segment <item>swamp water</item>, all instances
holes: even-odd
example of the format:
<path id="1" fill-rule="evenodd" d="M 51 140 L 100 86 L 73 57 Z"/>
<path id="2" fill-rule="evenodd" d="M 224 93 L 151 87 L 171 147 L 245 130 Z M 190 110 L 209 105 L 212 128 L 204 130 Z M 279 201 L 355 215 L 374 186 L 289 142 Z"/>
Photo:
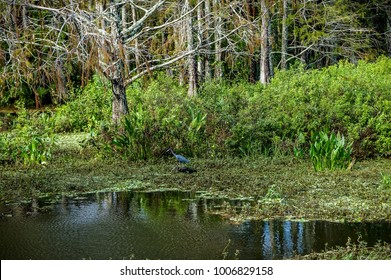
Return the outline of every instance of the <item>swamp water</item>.
<path id="1" fill-rule="evenodd" d="M 338 245 L 344 246 L 349 239 L 356 241 L 359 237 L 371 246 L 380 240 L 391 243 L 391 223 L 335 223 L 323 221 L 300 222 L 275 220 L 267 221 L 248 221 L 238 224 L 232 224 L 217 215 L 210 214 L 210 211 L 221 205 L 223 201 L 197 197 L 192 193 L 172 191 L 164 192 L 119 192 L 90 194 L 75 198 L 58 197 L 55 202 L 49 199 L 34 200 L 30 203 L 14 205 L 0 204 L 0 259 L 187 259 L 220 259 L 225 258 L 254 259 L 283 259 L 325 249 L 326 243 L 328 248 Z M 242 202 L 230 202 L 237 206 Z"/>

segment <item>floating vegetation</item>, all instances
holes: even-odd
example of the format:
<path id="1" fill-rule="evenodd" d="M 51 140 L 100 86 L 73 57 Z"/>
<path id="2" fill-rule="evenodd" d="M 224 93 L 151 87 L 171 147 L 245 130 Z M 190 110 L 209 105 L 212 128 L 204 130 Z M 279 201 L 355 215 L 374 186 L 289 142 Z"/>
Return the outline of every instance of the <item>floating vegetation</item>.
<path id="1" fill-rule="evenodd" d="M 358 161 L 352 171 L 342 170 L 317 172 L 312 169 L 310 163 L 284 158 L 272 158 L 246 159 L 236 158 L 214 159 L 193 159 L 192 163 L 198 172 L 192 176 L 176 172 L 172 163 L 165 158 L 149 161 L 137 161 L 131 162 L 119 159 L 102 160 L 90 159 L 87 154 L 80 153 L 77 158 L 73 153 L 71 157 L 58 157 L 47 166 L 0 165 L 0 201 L 15 201 L 56 194 L 77 196 L 84 193 L 115 191 L 154 191 L 177 190 L 194 192 L 197 198 L 208 199 L 217 199 L 242 202 L 234 206 L 221 207 L 214 210 L 233 220 L 282 218 L 293 220 L 308 220 L 317 219 L 339 221 L 358 221 L 391 220 L 391 190 L 389 186 L 391 165 L 391 160 L 387 159 L 366 161 Z"/>
<path id="2" fill-rule="evenodd" d="M 274 185 L 273 185 L 269 187 L 265 196 L 261 198 L 258 202 L 262 204 L 271 204 L 275 203 L 280 204 L 278 203 L 283 203 L 283 200 L 280 189 Z"/>

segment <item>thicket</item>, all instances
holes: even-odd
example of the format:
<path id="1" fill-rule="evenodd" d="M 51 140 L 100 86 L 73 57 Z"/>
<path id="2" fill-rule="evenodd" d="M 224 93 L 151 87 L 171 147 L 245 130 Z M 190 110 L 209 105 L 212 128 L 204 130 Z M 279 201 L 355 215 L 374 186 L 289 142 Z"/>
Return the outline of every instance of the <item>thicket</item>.
<path id="1" fill-rule="evenodd" d="M 347 143 L 352 143 L 353 153 L 358 157 L 391 156 L 391 84 L 389 79 L 391 71 L 391 59 L 383 57 L 375 63 L 369 63 L 361 61 L 356 65 L 344 62 L 319 70 L 306 71 L 300 67 L 294 70 L 277 73 L 270 85 L 250 99 L 248 107 L 241 111 L 240 123 L 233 128 L 236 140 L 240 135 L 245 143 L 237 141 L 237 145 L 248 147 L 247 152 L 276 147 L 278 151 L 291 150 L 293 146 L 298 150 L 308 145 L 312 132 L 327 131 L 343 134 Z"/>
<path id="2" fill-rule="evenodd" d="M 113 125 L 110 118 L 111 104 L 111 93 L 109 85 L 96 76 L 85 89 L 74 94 L 73 100 L 58 108 L 51 118 L 53 131 L 60 132 L 85 131 L 91 132 L 87 144 L 95 148 L 101 156 L 120 156 L 132 159 L 144 159 L 161 156 L 170 147 L 189 156 L 203 157 L 276 155 L 285 154 L 308 158 L 316 140 L 322 145 L 333 145 L 333 149 L 339 149 L 341 166 L 345 167 L 351 155 L 361 158 L 378 156 L 387 157 L 391 156 L 391 83 L 389 79 L 391 71 L 391 59 L 382 57 L 375 63 L 360 62 L 356 65 L 345 62 L 319 70 L 305 70 L 299 66 L 291 70 L 278 72 L 268 86 L 244 82 L 212 81 L 204 84 L 196 98 L 187 97 L 186 89 L 168 76 L 161 74 L 146 82 L 135 82 L 127 90 L 130 112 L 119 125 Z M 328 132 L 323 135 L 327 142 L 313 137 L 321 132 Z M 327 147 L 318 146 L 319 159 L 322 155 Z M 337 148 L 341 141 L 343 135 L 343 148 Z"/>

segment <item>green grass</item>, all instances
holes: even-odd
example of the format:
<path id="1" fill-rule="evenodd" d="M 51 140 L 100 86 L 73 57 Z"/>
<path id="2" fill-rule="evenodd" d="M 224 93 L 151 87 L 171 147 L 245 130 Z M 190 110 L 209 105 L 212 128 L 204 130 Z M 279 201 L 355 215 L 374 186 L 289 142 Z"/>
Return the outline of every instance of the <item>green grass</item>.
<path id="1" fill-rule="evenodd" d="M 325 250 L 319 253 L 313 253 L 303 256 L 298 256 L 297 259 L 312 260 L 391 260 L 391 244 L 383 243 L 378 243 L 371 247 L 366 245 L 368 244 L 362 240 L 357 243 L 352 243 L 350 238 L 345 246 L 338 246 L 334 248 Z"/>

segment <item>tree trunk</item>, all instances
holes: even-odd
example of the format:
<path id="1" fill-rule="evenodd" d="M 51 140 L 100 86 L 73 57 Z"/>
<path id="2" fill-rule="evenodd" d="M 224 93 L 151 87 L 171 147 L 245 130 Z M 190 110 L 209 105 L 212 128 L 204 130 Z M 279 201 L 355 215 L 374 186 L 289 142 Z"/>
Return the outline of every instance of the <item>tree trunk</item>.
<path id="1" fill-rule="evenodd" d="M 387 20 L 386 29 L 385 35 L 386 37 L 387 51 L 387 55 L 390 57 L 391 57 L 391 10 L 388 8 L 386 12 L 387 14 L 386 22 Z"/>
<path id="2" fill-rule="evenodd" d="M 282 0 L 283 4 L 283 9 L 282 28 L 282 36 L 281 41 L 282 39 L 281 46 L 281 69 L 286 70 L 287 66 L 287 47 L 288 35 L 287 24 L 288 4 L 288 0 Z"/>
<path id="3" fill-rule="evenodd" d="M 139 47 L 138 43 L 138 40 L 137 37 L 134 41 L 134 52 L 136 68 L 138 71 L 136 72 L 139 72 L 140 60 Z M 131 8 L 132 12 L 132 21 L 134 24 L 137 20 L 137 15 L 135 7 L 132 4 Z"/>
<path id="4" fill-rule="evenodd" d="M 112 84 L 112 91 L 113 95 L 112 106 L 112 119 L 114 123 L 118 123 L 119 120 L 125 115 L 129 113 L 128 105 L 126 97 L 126 90 L 124 81 L 125 65 L 125 61 L 123 53 L 123 45 L 122 38 L 120 30 L 124 27 L 120 25 L 121 20 L 119 8 L 115 3 L 115 1 L 112 1 L 110 9 L 111 13 L 114 18 L 111 24 L 111 46 L 107 46 L 106 52 L 110 55 L 111 66 L 106 75 Z"/>
<path id="5" fill-rule="evenodd" d="M 67 99 L 67 95 L 66 78 L 64 72 L 64 63 L 62 60 L 62 58 L 58 57 L 55 62 L 56 75 L 57 81 L 56 85 L 57 93 L 56 99 L 58 104 L 62 103 L 63 101 Z"/>
<path id="6" fill-rule="evenodd" d="M 127 26 L 127 14 L 126 7 L 124 4 L 121 8 L 121 12 L 122 28 L 123 31 L 126 30 Z M 128 72 L 128 70 L 130 67 L 129 63 L 130 63 L 129 57 L 129 53 L 125 51 L 124 52 L 124 57 L 125 65 L 124 63 L 125 69 L 125 71 Z"/>
<path id="7" fill-rule="evenodd" d="M 215 54 L 216 52 L 215 59 L 215 71 L 214 75 L 215 79 L 221 79 L 222 77 L 222 51 L 221 46 L 222 46 L 221 42 L 222 34 L 222 18 L 220 14 L 219 15 L 220 11 L 221 5 L 219 0 L 213 0 L 213 7 L 215 14 L 215 27 L 214 25 L 215 33 L 215 37 L 214 39 L 216 40 L 215 47 Z"/>
<path id="8" fill-rule="evenodd" d="M 301 62 L 306 68 L 308 65 L 308 61 L 309 51 L 311 50 L 306 50 L 306 47 L 304 42 L 302 42 L 302 38 L 299 37 L 299 40 L 296 41 L 297 46 L 298 44 L 297 52 L 300 53 L 301 51 L 300 58 Z M 307 4 L 308 0 L 302 0 L 302 2 L 300 10 L 300 17 L 306 21 L 307 17 Z M 298 27 L 301 28 L 301 27 L 302 26 Z M 303 49 L 302 51 L 300 50 Z"/>
<path id="9" fill-rule="evenodd" d="M 210 80 L 212 76 L 211 72 L 210 61 L 210 45 L 209 47 L 210 40 L 209 35 L 210 37 L 210 31 L 209 33 L 210 27 L 210 15 L 211 11 L 210 0 L 205 0 L 204 5 L 205 3 L 205 43 L 207 46 L 205 51 L 206 53 L 205 57 L 204 70 L 204 80 L 206 81 Z"/>
<path id="10" fill-rule="evenodd" d="M 112 119 L 114 123 L 118 123 L 121 118 L 129 112 L 128 105 L 126 97 L 126 93 L 123 79 L 121 78 L 110 80 L 112 87 L 113 98 L 112 105 Z"/>
<path id="11" fill-rule="evenodd" d="M 64 63 L 64 59 L 61 55 L 60 51 L 56 49 L 56 55 L 57 57 L 54 63 L 54 65 L 56 73 L 56 88 L 57 92 L 55 98 L 57 104 L 60 104 L 67 99 L 67 81 L 65 73 Z M 61 24 L 56 18 L 55 22 L 56 26 L 60 29 L 61 28 Z M 82 72 L 84 72 L 84 69 L 82 69 Z"/>
<path id="12" fill-rule="evenodd" d="M 26 3 L 27 5 L 27 0 L 24 0 L 24 5 L 22 5 L 22 24 L 24 31 L 27 31 L 28 27 L 28 21 L 27 10 Z"/>
<path id="13" fill-rule="evenodd" d="M 197 40 L 199 45 L 201 45 L 203 42 L 203 29 L 202 18 L 203 16 L 202 5 L 198 5 L 197 8 Z M 204 75 L 204 60 L 203 55 L 199 54 L 198 53 L 197 62 L 197 74 L 198 82 L 202 82 Z"/>
<path id="14" fill-rule="evenodd" d="M 248 78 L 249 82 L 253 83 L 258 80 L 257 70 L 258 70 L 257 60 L 254 59 L 254 55 L 256 42 L 258 36 L 252 36 L 248 41 L 247 46 L 248 44 L 248 65 L 249 69 Z M 253 21 L 254 21 L 257 16 L 256 11 L 255 2 L 256 1 L 252 0 L 250 1 L 246 1 L 246 11 L 248 16 L 248 20 Z M 250 34 L 257 34 L 257 32 L 255 26 L 253 24 L 249 26 L 249 30 Z"/>
<path id="15" fill-rule="evenodd" d="M 197 84 L 195 55 L 193 53 L 188 56 L 188 96 L 195 96 L 197 93 Z M 193 21 L 192 18 L 192 13 L 189 13 L 186 17 L 186 30 L 187 46 L 187 50 L 191 52 L 194 48 L 194 38 L 192 30 L 192 25 Z M 185 11 L 188 12 L 191 10 L 190 3 L 189 5 L 189 0 L 185 0 Z"/>
<path id="16" fill-rule="evenodd" d="M 104 60 L 104 57 L 103 50 L 105 47 L 105 40 L 103 37 L 97 42 L 99 45 L 98 49 L 97 47 L 98 57 L 98 65 L 101 66 Z M 96 10 L 98 15 L 101 15 L 103 12 L 103 6 L 102 2 L 98 0 L 95 4 L 96 6 Z M 99 25 L 99 23 L 97 23 L 98 27 L 102 30 L 105 30 L 106 28 L 105 20 L 102 18 Z M 99 70 L 98 68 L 97 70 Z"/>
<path id="17" fill-rule="evenodd" d="M 266 0 L 261 0 L 261 19 L 262 23 L 261 30 L 261 46 L 260 69 L 260 83 L 265 84 L 269 83 L 270 79 L 269 58 L 269 48 L 268 37 L 269 31 L 268 33 L 270 21 L 269 14 L 269 10 L 266 4 Z"/>
<path id="18" fill-rule="evenodd" d="M 269 13 L 268 27 L 267 42 L 267 49 L 268 55 L 269 73 L 269 81 L 274 75 L 274 69 L 272 55 L 272 43 L 271 43 L 273 40 L 272 30 L 272 26 L 270 18 L 270 10 Z"/>

